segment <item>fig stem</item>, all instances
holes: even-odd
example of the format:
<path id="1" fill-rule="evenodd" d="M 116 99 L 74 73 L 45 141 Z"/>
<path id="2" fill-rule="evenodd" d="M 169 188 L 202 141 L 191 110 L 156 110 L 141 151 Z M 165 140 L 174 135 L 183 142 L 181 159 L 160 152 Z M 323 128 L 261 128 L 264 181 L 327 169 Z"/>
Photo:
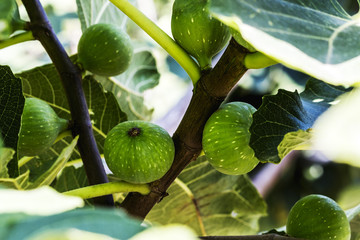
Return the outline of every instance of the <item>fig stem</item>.
<path id="1" fill-rule="evenodd" d="M 244 63 L 245 67 L 249 69 L 258 69 L 268 67 L 270 66 L 278 63 L 277 61 L 267 56 L 260 52 L 256 52 L 254 53 L 250 53 L 245 56 Z"/>
<path id="2" fill-rule="evenodd" d="M 154 40 L 180 64 L 183 69 L 187 72 L 193 83 L 194 86 L 199 79 L 200 77 L 200 69 L 197 63 L 188 55 L 186 51 L 182 48 L 167 34 L 161 29 L 152 21 L 141 12 L 128 1 L 126 0 L 109 0 L 118 8 L 132 20 L 150 36 Z"/>
<path id="3" fill-rule="evenodd" d="M 105 195 L 123 192 L 137 192 L 143 195 L 146 195 L 150 193 L 150 188 L 148 184 L 136 184 L 125 182 L 108 182 L 110 183 L 106 183 L 94 185 L 63 192 L 63 194 L 72 196 L 76 196 L 82 198 L 82 199 L 86 199 L 103 196 Z"/>
<path id="4" fill-rule="evenodd" d="M 21 33 L 14 36 L 5 40 L 1 41 L 0 42 L 0 49 L 2 49 L 16 44 L 28 41 L 35 40 L 35 39 L 31 31 L 26 31 L 28 32 Z"/>

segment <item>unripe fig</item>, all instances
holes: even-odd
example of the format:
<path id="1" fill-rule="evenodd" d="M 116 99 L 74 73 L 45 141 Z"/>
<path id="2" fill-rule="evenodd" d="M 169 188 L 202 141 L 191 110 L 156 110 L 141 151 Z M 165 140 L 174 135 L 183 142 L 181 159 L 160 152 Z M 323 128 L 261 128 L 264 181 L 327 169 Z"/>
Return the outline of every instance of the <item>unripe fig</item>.
<path id="1" fill-rule="evenodd" d="M 176 42 L 198 61 L 201 69 L 205 69 L 211 67 L 211 58 L 223 49 L 228 42 L 231 36 L 230 32 L 227 26 L 223 24 L 218 20 L 212 17 L 209 12 L 209 0 L 175 0 L 172 11 L 171 26 L 172 34 Z"/>
<path id="2" fill-rule="evenodd" d="M 149 122 L 141 121 L 127 121 L 119 124 L 112 129 L 107 135 L 104 146 L 104 158 L 109 168 L 113 173 L 116 176 L 125 181 L 133 183 L 148 183 L 160 179 L 170 168 L 174 158 L 175 150 L 173 141 L 169 134 L 161 127 Z"/>
<path id="3" fill-rule="evenodd" d="M 312 240 L 326 240 L 330 239 L 343 240 L 350 240 L 351 231 L 349 222 L 345 213 L 335 201 L 325 196 L 316 194 L 312 194 L 305 197 L 296 202 L 289 212 L 286 228 L 287 234 L 293 237 L 298 238 Z"/>
<path id="4" fill-rule="evenodd" d="M 52 146 L 55 141 L 60 133 L 64 131 L 68 128 L 68 120 L 63 119 L 58 117 L 54 110 L 44 101 L 39 99 L 33 98 L 26 98 L 22 116 L 18 142 L 18 155 L 25 156 L 34 156 L 39 154 Z"/>
<path id="5" fill-rule="evenodd" d="M 130 39 L 127 33 L 115 25 L 100 23 L 91 26 L 84 31 L 79 41 L 78 48 L 78 61 L 82 66 L 85 69 L 95 74 L 105 76 L 113 76 L 121 74 L 129 67 L 133 54 L 133 47 Z"/>
<path id="6" fill-rule="evenodd" d="M 205 154 L 210 164 L 218 171 L 230 175 L 239 175 L 247 173 L 253 169 L 260 161 L 255 157 L 253 149 L 249 146 L 250 136 L 249 129 L 252 123 L 252 114 L 257 110 L 249 104 L 242 102 L 233 102 L 224 104 L 214 113 L 211 116 L 206 123 L 203 132 L 203 136 L 202 143 Z"/>

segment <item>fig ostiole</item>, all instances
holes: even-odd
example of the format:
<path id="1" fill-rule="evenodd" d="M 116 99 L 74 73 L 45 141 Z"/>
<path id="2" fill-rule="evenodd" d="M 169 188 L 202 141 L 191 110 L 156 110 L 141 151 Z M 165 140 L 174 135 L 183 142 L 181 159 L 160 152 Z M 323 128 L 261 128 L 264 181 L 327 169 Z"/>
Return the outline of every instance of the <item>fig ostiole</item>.
<path id="1" fill-rule="evenodd" d="M 252 115 L 256 110 L 252 105 L 242 102 L 232 102 L 221 105 L 219 109 L 214 113 L 210 117 L 206 123 L 203 132 L 202 144 L 205 155 L 212 166 L 220 172 L 230 175 L 240 175 L 250 172 L 260 162 L 255 156 L 253 149 L 249 146 L 250 136 L 249 129 L 252 123 Z"/>
<path id="2" fill-rule="evenodd" d="M 105 141 L 104 150 L 104 158 L 109 168 L 113 174 L 122 180 L 132 183 L 148 183 L 159 179 L 171 168 L 175 153 L 175 148 L 172 139 L 166 130 L 155 124 L 149 122 L 137 120 L 138 121 L 129 121 L 123 122 L 114 127 L 108 134 Z"/>
<path id="3" fill-rule="evenodd" d="M 54 143 L 60 134 L 67 130 L 69 121 L 65 119 L 59 117 L 55 112 L 51 106 L 44 101 L 40 99 L 34 98 L 26 98 L 22 116 L 21 119 L 21 125 L 19 133 L 18 144 L 18 156 L 35 156 L 41 153 L 51 147 Z"/>
<path id="4" fill-rule="evenodd" d="M 83 33 L 78 44 L 78 61 L 83 68 L 95 74 L 103 76 L 113 76 L 121 74 L 128 69 L 133 55 L 133 47 L 130 38 L 127 33 L 120 28 L 112 24 L 99 23 L 89 26 Z"/>

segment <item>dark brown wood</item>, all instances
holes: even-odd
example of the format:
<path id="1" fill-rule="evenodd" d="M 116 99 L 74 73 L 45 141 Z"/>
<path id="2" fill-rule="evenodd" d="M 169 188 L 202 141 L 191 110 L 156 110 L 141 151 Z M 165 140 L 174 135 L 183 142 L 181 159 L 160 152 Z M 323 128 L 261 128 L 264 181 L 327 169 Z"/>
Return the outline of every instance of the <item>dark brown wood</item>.
<path id="1" fill-rule="evenodd" d="M 196 160 L 202 149 L 202 131 L 207 120 L 215 110 L 216 111 L 227 95 L 241 77 L 247 70 L 243 64 L 243 60 L 247 52 L 244 48 L 239 45 L 232 39 L 229 45 L 219 61 L 214 68 L 207 72 L 204 72 L 194 88 L 194 92 L 192 98 L 185 114 L 181 122 L 173 136 L 176 152 L 174 161 L 170 170 L 159 180 L 152 183 L 151 186 L 152 192 L 148 195 L 144 196 L 137 193 L 131 193 L 126 197 L 121 206 L 130 214 L 138 218 L 143 219 L 153 207 L 158 202 L 167 195 L 166 191 L 183 169 L 191 162 Z"/>
<path id="2" fill-rule="evenodd" d="M 73 136 L 80 135 L 77 146 L 79 150 L 90 185 L 98 184 L 108 182 L 107 176 L 105 172 L 92 130 L 92 126 L 84 93 L 82 86 L 82 78 L 80 70 L 73 64 L 62 45 L 58 39 L 51 26 L 44 10 L 41 4 L 38 0 L 22 0 L 23 3 L 29 16 L 30 20 L 29 26 L 35 38 L 40 41 L 53 62 L 59 74 L 64 90 L 66 94 L 71 113 L 72 119 L 74 125 L 73 129 Z M 112 195 L 108 195 L 94 199 L 94 203 L 98 205 L 110 206 L 114 205 Z"/>

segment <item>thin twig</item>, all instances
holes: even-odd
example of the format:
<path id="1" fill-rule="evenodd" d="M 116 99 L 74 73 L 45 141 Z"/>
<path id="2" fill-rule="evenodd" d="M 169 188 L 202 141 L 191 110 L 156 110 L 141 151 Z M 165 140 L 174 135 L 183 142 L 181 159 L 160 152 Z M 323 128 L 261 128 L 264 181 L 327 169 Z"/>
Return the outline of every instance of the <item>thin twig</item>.
<path id="1" fill-rule="evenodd" d="M 58 39 L 51 26 L 44 10 L 39 0 L 22 0 L 30 19 L 30 29 L 33 33 L 35 39 L 39 40 L 52 60 L 60 76 L 67 98 L 71 113 L 72 119 L 74 126 L 72 130 L 73 136 L 79 135 L 78 147 L 90 185 L 100 184 L 108 182 L 107 176 L 105 172 L 92 130 L 92 126 L 85 97 L 82 86 L 82 79 L 80 70 L 73 64 L 62 45 Z M 108 195 L 94 199 L 94 203 L 98 205 L 112 206 L 114 203 L 111 195 Z"/>

